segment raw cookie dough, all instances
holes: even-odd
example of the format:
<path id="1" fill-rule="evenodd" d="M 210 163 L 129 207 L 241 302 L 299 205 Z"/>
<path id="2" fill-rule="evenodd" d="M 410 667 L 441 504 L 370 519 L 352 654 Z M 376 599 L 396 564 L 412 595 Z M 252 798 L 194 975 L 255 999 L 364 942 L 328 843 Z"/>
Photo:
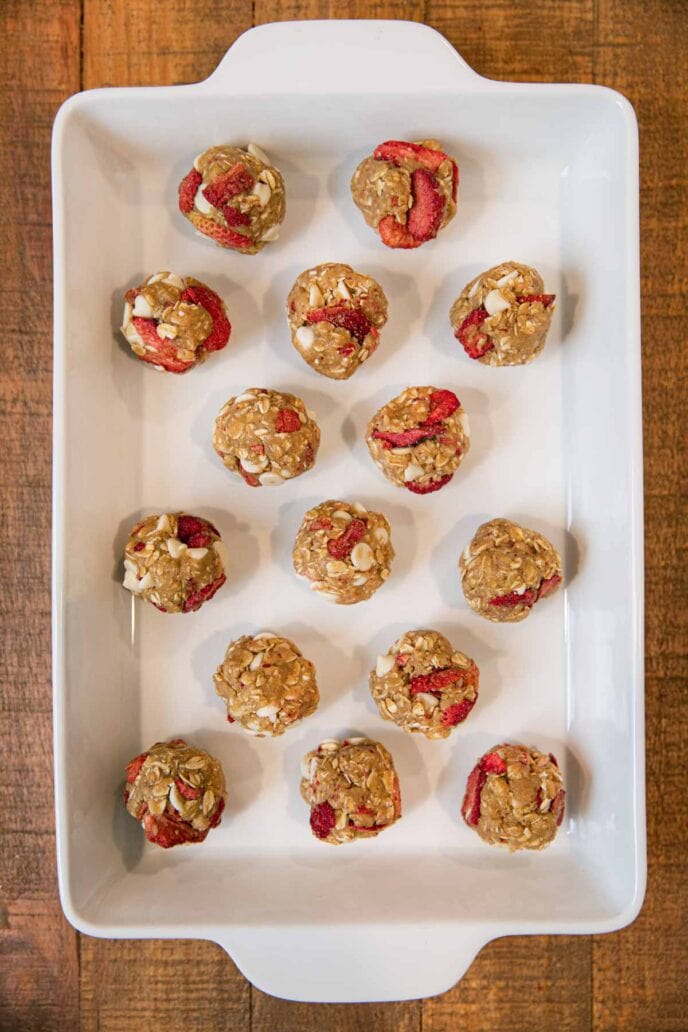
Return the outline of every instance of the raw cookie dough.
<path id="1" fill-rule="evenodd" d="M 307 753 L 302 762 L 301 796 L 311 808 L 310 825 L 314 836 L 331 844 L 339 844 L 360 838 L 372 837 L 401 818 L 401 802 L 399 781 L 391 755 L 380 743 L 362 737 L 342 740 L 330 739 L 323 741 L 317 749 Z"/>
<path id="2" fill-rule="evenodd" d="M 124 791 L 124 800 L 128 813 L 140 822 L 149 841 L 164 848 L 204 841 L 210 829 L 219 826 L 226 801 L 225 779 L 220 762 L 204 751 L 188 744 L 180 738 L 154 744 L 150 749 L 131 760 L 126 769 L 126 783 Z"/>
<path id="3" fill-rule="evenodd" d="M 456 213 L 459 172 L 456 161 L 443 152 L 438 141 L 430 139 L 413 143 L 398 141 L 388 141 L 379 145 L 372 154 L 360 163 L 350 181 L 353 199 L 368 224 L 378 232 L 383 243 L 392 248 L 415 248 L 437 236 L 438 231 L 451 221 Z"/>
<path id="4" fill-rule="evenodd" d="M 256 254 L 266 243 L 277 240 L 285 213 L 285 188 L 283 178 L 264 152 L 254 144 L 248 144 L 246 149 L 226 144 L 209 148 L 197 157 L 192 168 L 179 184 L 179 209 L 200 233 L 211 238 L 220 246 L 248 254 Z"/>
<path id="5" fill-rule="evenodd" d="M 225 582 L 226 551 L 216 528 L 206 519 L 183 513 L 148 516 L 133 527 L 126 544 L 124 561 L 125 573 L 123 586 L 135 595 L 149 602 L 162 612 L 178 613 L 198 610 Z"/>
<path id="6" fill-rule="evenodd" d="M 503 518 L 498 518 L 482 524 L 460 557 L 459 568 L 462 586 L 468 604 L 479 614 L 494 622 L 517 622 L 526 618 L 537 600 L 555 592 L 562 580 L 562 566 L 559 554 L 550 542 L 541 534 Z"/>
<path id="7" fill-rule="evenodd" d="M 484 754 L 469 775 L 461 811 L 466 823 L 475 829 L 483 840 L 491 845 L 506 845 L 510 851 L 522 849 L 541 850 L 553 840 L 564 816 L 565 798 L 562 776 L 555 757 L 521 745 L 501 744 Z"/>
<path id="8" fill-rule="evenodd" d="M 293 345 L 311 368 L 325 376 L 335 379 L 348 379 L 378 347 L 380 331 L 387 321 L 388 303 L 382 288 L 375 280 L 342 263 L 325 263 L 305 271 L 298 276 L 287 298 L 287 314 Z"/>
<path id="9" fill-rule="evenodd" d="M 150 276 L 138 286 L 126 291 L 122 332 L 135 355 L 144 362 L 151 363 L 158 369 L 176 373 L 183 373 L 202 361 L 208 353 L 223 349 L 229 340 L 231 328 L 223 301 L 214 291 L 196 279 L 189 277 L 183 278 L 169 271 L 161 271 Z"/>
<path id="10" fill-rule="evenodd" d="M 371 692 L 382 718 L 393 722 L 408 732 L 419 732 L 430 738 L 446 738 L 457 725 L 467 718 L 478 698 L 479 671 L 474 661 L 453 647 L 443 635 L 433 630 L 417 630 L 408 632 L 395 642 L 386 654 L 378 656 L 375 669 L 370 673 L 369 682 Z"/>
<path id="11" fill-rule="evenodd" d="M 388 578 L 394 553 L 390 537 L 390 525 L 382 514 L 368 511 L 360 504 L 329 500 L 306 512 L 296 538 L 293 553 L 293 562 L 296 573 L 309 579 L 311 589 L 329 601 L 340 604 L 353 604 L 368 599 Z"/>
<path id="12" fill-rule="evenodd" d="M 366 442 L 372 458 L 386 477 L 398 486 L 403 487 L 416 494 L 425 494 L 437 491 L 450 481 L 470 446 L 468 419 L 457 396 L 450 390 L 427 387 L 410 387 L 384 406 L 372 418 L 366 430 Z"/>
<path id="13" fill-rule="evenodd" d="M 314 712 L 318 705 L 319 695 L 313 663 L 303 657 L 297 646 L 291 640 L 266 632 L 253 636 L 245 635 L 229 644 L 224 659 L 214 675 L 216 693 L 226 702 L 228 722 L 237 722 L 250 734 L 256 736 L 279 736 L 303 718 Z"/>
<path id="14" fill-rule="evenodd" d="M 314 463 L 320 441 L 320 432 L 314 413 L 307 410 L 302 400 L 291 393 L 251 387 L 225 403 L 216 420 L 213 437 L 214 448 L 226 467 L 252 487 L 278 486 L 310 469 Z"/>
<path id="15" fill-rule="evenodd" d="M 469 282 L 451 308 L 450 319 L 453 331 L 468 356 L 485 364 L 496 366 L 528 364 L 543 349 L 555 307 L 556 295 L 544 293 L 544 285 L 541 275 L 533 268 L 509 260 L 491 268 Z"/>

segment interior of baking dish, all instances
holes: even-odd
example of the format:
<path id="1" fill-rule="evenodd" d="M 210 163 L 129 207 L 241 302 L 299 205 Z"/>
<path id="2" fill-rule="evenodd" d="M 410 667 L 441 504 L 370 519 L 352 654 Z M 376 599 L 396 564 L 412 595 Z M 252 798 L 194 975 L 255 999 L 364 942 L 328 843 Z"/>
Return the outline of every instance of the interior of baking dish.
<path id="1" fill-rule="evenodd" d="M 505 932 L 606 930 L 632 919 L 643 893 L 642 759 L 639 744 L 639 444 L 633 194 L 629 173 L 635 145 L 628 111 L 616 94 L 580 87 L 486 87 L 415 93 L 409 85 L 390 93 L 235 93 L 222 88 L 100 92 L 78 98 L 61 115 L 56 163 L 56 739 L 61 894 L 69 919 L 92 934 L 203 935 L 222 941 L 237 954 L 257 931 L 384 929 L 389 944 L 428 932 L 480 942 Z M 384 138 L 437 137 L 460 162 L 459 215 L 438 240 L 415 253 L 387 251 L 364 224 L 349 198 L 348 181 L 358 161 Z M 288 211 L 281 239 L 255 258 L 223 252 L 196 235 L 176 210 L 176 186 L 199 150 L 220 141 L 259 143 L 286 176 Z M 567 814 L 556 843 L 539 855 L 511 855 L 486 847 L 458 816 L 466 776 L 479 754 L 504 739 L 554 751 L 566 776 Z M 390 319 L 377 354 L 348 382 L 329 381 L 310 371 L 290 345 L 284 312 L 285 295 L 300 270 L 325 260 L 343 260 L 379 279 L 390 300 Z M 378 738 L 393 753 L 401 781 L 404 817 L 377 839 L 333 849 L 312 839 L 299 789 L 299 758 L 324 737 L 351 733 Z M 367 690 L 367 672 L 400 632 L 425 625 L 443 632 L 481 666 L 481 697 L 470 719 L 445 741 L 426 741 L 381 721 Z M 181 734 L 221 758 L 230 800 L 221 827 L 201 846 L 164 851 L 148 845 L 120 801 L 124 765 L 151 742 Z M 166 616 L 133 601 L 121 586 L 120 556 L 129 527 L 143 514 L 184 509 L 212 518 L 230 551 L 229 584 L 197 614 Z M 384 481 L 367 456 L 361 433 L 371 413 L 404 387 L 418 382 L 455 389 L 470 416 L 473 448 L 451 486 L 436 495 L 418 498 Z M 234 330 L 228 348 L 185 377 L 159 375 L 134 360 L 117 336 L 124 290 L 158 268 L 197 276 L 225 298 Z M 473 274 L 507 258 L 536 265 L 560 300 L 546 349 L 531 367 L 494 370 L 469 361 L 452 338 L 447 315 L 452 301 Z M 253 491 L 229 476 L 211 450 L 211 423 L 225 399 L 251 385 L 293 390 L 318 414 L 324 440 L 315 470 L 280 489 Z M 292 637 L 316 666 L 322 701 L 318 712 L 279 740 L 253 740 L 227 724 L 210 680 L 230 638 L 266 628 Z M 366 604 L 333 608 L 307 590 L 291 571 L 290 548 L 304 510 L 330 496 L 359 501 L 388 515 L 397 556 L 389 583 Z M 567 586 L 521 625 L 490 625 L 466 608 L 457 578 L 457 557 L 481 521 L 502 514 L 545 532 L 563 554 Z"/>

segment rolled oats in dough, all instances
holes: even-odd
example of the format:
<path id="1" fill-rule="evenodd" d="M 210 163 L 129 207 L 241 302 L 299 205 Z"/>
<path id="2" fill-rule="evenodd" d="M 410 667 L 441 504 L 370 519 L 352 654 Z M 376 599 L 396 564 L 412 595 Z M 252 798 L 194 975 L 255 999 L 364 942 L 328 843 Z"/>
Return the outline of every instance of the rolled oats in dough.
<path id="1" fill-rule="evenodd" d="M 199 232 L 215 241 L 219 246 L 247 254 L 254 254 L 279 237 L 279 227 L 285 216 L 285 188 L 283 178 L 267 156 L 257 145 L 251 143 L 244 148 L 226 144 L 209 148 L 195 159 L 193 166 L 179 185 L 179 209 Z"/>
<path id="2" fill-rule="evenodd" d="M 494 747 L 481 757 L 469 776 L 461 811 L 465 821 L 487 844 L 505 846 L 511 851 L 523 849 L 540 850 L 547 846 L 554 838 L 564 816 L 565 806 L 565 794 L 562 776 L 555 757 L 521 745 L 501 744 Z"/>
<path id="3" fill-rule="evenodd" d="M 296 280 L 287 298 L 287 314 L 293 345 L 311 368 L 332 379 L 348 379 L 377 348 L 381 329 L 387 321 L 388 303 L 383 290 L 375 280 L 342 263 L 325 263 L 304 271 Z"/>
<path id="4" fill-rule="evenodd" d="M 508 260 L 490 269 L 471 280 L 454 303 L 450 312 L 450 320 L 454 334 L 468 356 L 485 364 L 496 366 L 527 364 L 538 355 L 544 346 L 556 303 L 556 295 L 544 293 L 544 284 L 541 276 L 534 268 Z"/>
<path id="5" fill-rule="evenodd" d="M 430 738 L 446 738 L 457 725 L 466 719 L 478 698 L 479 672 L 476 663 L 463 653 L 455 649 L 443 635 L 434 630 L 417 630 L 407 632 L 393 644 L 387 653 L 379 656 L 369 678 L 370 689 L 381 716 L 411 733 L 419 732 Z"/>
<path id="6" fill-rule="evenodd" d="M 210 522 L 202 518 L 184 513 L 150 515 L 132 527 L 125 549 L 124 564 L 125 572 L 123 586 L 135 595 L 149 602 L 162 612 L 175 613 L 195 611 L 225 583 L 226 552 L 218 531 Z"/>
<path id="7" fill-rule="evenodd" d="M 228 721 L 237 723 L 250 734 L 256 736 L 279 736 L 302 719 L 314 712 L 318 705 L 319 695 L 313 664 L 304 657 L 296 645 L 288 639 L 266 632 L 254 636 L 245 635 L 229 644 L 224 659 L 214 675 L 216 693 L 225 701 Z"/>
<path id="8" fill-rule="evenodd" d="M 387 478 L 398 486 L 417 494 L 425 494 L 437 491 L 449 482 L 460 465 L 470 446 L 468 418 L 457 396 L 450 390 L 427 387 L 409 387 L 379 410 L 369 422 L 366 433 L 366 443 L 373 460 Z"/>
<path id="9" fill-rule="evenodd" d="M 216 420 L 213 437 L 214 448 L 226 467 L 251 487 L 278 486 L 310 469 L 314 464 L 320 441 L 320 432 L 314 413 L 308 410 L 301 399 L 290 393 L 260 388 L 249 388 L 226 402 Z"/>
<path id="10" fill-rule="evenodd" d="M 296 538 L 293 553 L 293 562 L 296 573 L 309 579 L 311 589 L 329 601 L 340 604 L 354 604 L 368 599 L 385 581 L 389 576 L 394 555 L 390 535 L 390 525 L 382 514 L 366 510 L 361 504 L 329 500 L 306 512 Z"/>
<path id="11" fill-rule="evenodd" d="M 357 839 L 373 837 L 396 822 L 401 817 L 401 801 L 399 781 L 391 755 L 380 743 L 364 738 L 352 738 L 343 740 L 329 739 L 305 756 L 302 762 L 301 796 L 311 809 L 310 820 L 311 829 L 316 838 L 337 845 Z"/>
<path id="12" fill-rule="evenodd" d="M 559 554 L 550 542 L 541 534 L 503 518 L 498 518 L 482 524 L 460 557 L 459 568 L 463 591 L 469 605 L 479 614 L 494 622 L 517 622 L 526 618 L 535 604 L 542 598 L 555 592 L 562 581 L 562 566 Z"/>

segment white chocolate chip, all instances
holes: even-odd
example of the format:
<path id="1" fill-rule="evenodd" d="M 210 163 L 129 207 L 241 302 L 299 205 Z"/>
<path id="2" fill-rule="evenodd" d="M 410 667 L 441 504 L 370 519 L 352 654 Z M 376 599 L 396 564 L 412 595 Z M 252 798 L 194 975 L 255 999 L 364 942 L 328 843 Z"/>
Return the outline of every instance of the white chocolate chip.
<path id="1" fill-rule="evenodd" d="M 203 559 L 208 553 L 208 548 L 204 547 L 199 547 L 195 548 L 187 548 L 187 554 L 190 559 L 194 561 L 199 561 Z"/>
<path id="2" fill-rule="evenodd" d="M 279 238 L 279 234 L 280 230 L 279 224 L 275 224 L 267 229 L 260 238 L 260 242 L 271 242 L 275 241 Z"/>
<path id="3" fill-rule="evenodd" d="M 395 657 L 390 655 L 378 655 L 376 663 L 376 673 L 378 677 L 384 677 L 395 667 Z"/>
<path id="4" fill-rule="evenodd" d="M 249 154 L 265 164 L 270 165 L 271 163 L 269 158 L 263 150 L 254 143 L 248 143 L 246 149 Z"/>
<path id="5" fill-rule="evenodd" d="M 411 462 L 406 467 L 404 471 L 404 482 L 413 482 L 419 479 L 423 476 L 425 471 L 418 464 Z"/>
<path id="6" fill-rule="evenodd" d="M 497 282 L 497 287 L 501 288 L 505 286 L 514 280 L 518 277 L 518 270 L 513 270 L 501 277 Z"/>
<path id="7" fill-rule="evenodd" d="M 181 556 L 183 552 L 187 550 L 187 545 L 176 538 L 172 537 L 167 540 L 167 550 L 171 557 L 176 560 Z"/>
<path id="8" fill-rule="evenodd" d="M 438 699 L 431 693 L 420 692 L 416 694 L 415 699 L 423 704 L 424 708 L 432 711 L 439 703 Z"/>
<path id="9" fill-rule="evenodd" d="M 357 569 L 363 571 L 367 571 L 373 566 L 375 561 L 373 552 L 369 545 L 365 542 L 359 542 L 353 548 L 350 556 L 352 565 Z"/>
<path id="10" fill-rule="evenodd" d="M 351 300 L 351 294 L 344 280 L 340 279 L 337 285 L 336 292 L 341 299 L 347 300 Z"/>
<path id="11" fill-rule="evenodd" d="M 352 508 L 360 515 L 367 515 L 367 509 L 359 502 L 352 503 Z"/>
<path id="12" fill-rule="evenodd" d="M 132 571 L 127 570 L 123 581 L 124 587 L 137 594 L 142 592 L 153 585 L 153 579 L 151 573 L 147 572 L 141 579 L 137 579 L 135 575 Z"/>
<path id="13" fill-rule="evenodd" d="M 498 289 L 492 289 L 483 300 L 483 305 L 489 316 L 492 316 L 510 308 L 510 303 Z"/>
<path id="14" fill-rule="evenodd" d="M 279 707 L 273 704 L 268 704 L 263 706 L 256 710 L 256 716 L 261 717 L 266 717 L 270 719 L 276 716 L 279 711 Z"/>
<path id="15" fill-rule="evenodd" d="M 264 486 L 280 486 L 284 483 L 284 479 L 276 473 L 266 472 L 259 476 L 260 483 Z"/>
<path id="16" fill-rule="evenodd" d="M 273 632 L 264 631 L 258 634 L 254 635 L 254 640 L 273 639 L 277 637 Z"/>
<path id="17" fill-rule="evenodd" d="M 136 296 L 132 310 L 132 314 L 137 317 L 148 318 L 153 318 L 153 310 L 143 294 L 139 292 Z"/>
<path id="18" fill-rule="evenodd" d="M 413 451 L 411 447 L 394 447 L 390 449 L 390 454 L 402 455 L 409 454 Z"/>
<path id="19" fill-rule="evenodd" d="M 365 742 L 365 738 L 361 737 L 353 737 L 347 739 L 348 744 L 353 745 L 359 745 Z"/>
<path id="20" fill-rule="evenodd" d="M 168 273 L 165 279 L 166 283 L 180 290 L 180 291 L 184 290 L 184 284 L 183 280 L 179 276 L 174 273 Z"/>
<path id="21" fill-rule="evenodd" d="M 271 191 L 268 185 L 260 182 L 256 182 L 252 190 L 252 195 L 256 197 L 261 207 L 265 207 L 268 203 L 271 196 Z"/>
<path id="22" fill-rule="evenodd" d="M 338 750 L 340 745 L 340 740 L 335 738 L 329 738 L 323 740 L 318 747 L 318 752 L 333 752 Z"/>
<path id="23" fill-rule="evenodd" d="M 159 518 L 155 530 L 157 532 L 161 532 L 170 530 L 169 522 L 167 514 L 162 514 Z"/>
<path id="24" fill-rule="evenodd" d="M 203 215 L 207 215 L 211 213 L 215 210 L 213 205 L 209 202 L 203 193 L 205 186 L 206 185 L 202 182 L 199 186 L 194 198 L 193 204 L 195 209 Z"/>
<path id="25" fill-rule="evenodd" d="M 352 581 L 352 585 L 357 587 L 362 586 L 367 583 L 368 577 L 364 572 L 353 577 Z"/>
<path id="26" fill-rule="evenodd" d="M 175 783 L 171 784 L 169 792 L 169 799 L 171 804 L 174 808 L 180 814 L 184 812 L 185 804 L 184 800 Z"/>
<path id="27" fill-rule="evenodd" d="M 321 308 L 324 304 L 324 298 L 317 284 L 313 283 L 310 287 L 309 292 L 309 305 L 313 308 Z"/>
<path id="28" fill-rule="evenodd" d="M 255 671 L 259 669 L 262 665 L 264 658 L 264 652 L 260 652 L 255 654 L 249 666 L 250 671 Z"/>
<path id="29" fill-rule="evenodd" d="M 268 462 L 267 456 L 260 456 L 260 461 L 256 462 L 253 462 L 242 459 L 240 464 L 242 469 L 246 472 L 253 474 L 257 474 L 264 470 Z"/>
<path id="30" fill-rule="evenodd" d="M 309 348 L 313 345 L 315 337 L 314 330 L 308 326 L 300 326 L 295 332 L 295 340 L 302 348 Z"/>
<path id="31" fill-rule="evenodd" d="M 389 535 L 385 527 L 379 526 L 375 528 L 374 533 L 375 538 L 383 545 L 387 543 L 389 539 Z"/>
<path id="32" fill-rule="evenodd" d="M 337 509 L 332 512 L 332 517 L 340 519 L 346 522 L 351 522 L 352 518 L 351 514 L 346 511 L 341 509 Z"/>

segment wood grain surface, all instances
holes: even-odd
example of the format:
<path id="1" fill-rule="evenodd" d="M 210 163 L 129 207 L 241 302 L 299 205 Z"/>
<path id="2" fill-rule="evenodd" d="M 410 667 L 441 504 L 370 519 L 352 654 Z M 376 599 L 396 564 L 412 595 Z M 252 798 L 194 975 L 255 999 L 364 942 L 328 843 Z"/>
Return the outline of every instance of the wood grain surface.
<path id="1" fill-rule="evenodd" d="M 688 1028 L 688 973 L 684 941 L 688 930 L 688 819 L 685 757 L 687 678 L 686 574 L 688 551 L 686 504 L 686 446 L 687 358 L 685 300 L 688 283 L 688 135 L 686 129 L 688 10 L 685 0 L 393 0 L 355 1 L 347 7 L 322 0 L 5 0 L 0 7 L 0 257 L 3 295 L 4 357 L 0 387 L 1 455 L 0 559 L 2 668 L 0 690 L 0 1030 L 114 1032 L 239 1030 L 247 1032 L 428 1032 L 516 1030 L 683 1032 Z M 507 938 L 487 945 L 457 987 L 435 999 L 399 1004 L 337 1006 L 284 1003 L 251 988 L 219 948 L 209 943 L 103 941 L 77 935 L 65 922 L 57 899 L 52 811 L 49 592 L 51 337 L 49 147 L 52 118 L 61 101 L 83 87 L 189 82 L 206 77 L 238 34 L 257 22 L 338 15 L 402 18 L 424 21 L 442 31 L 479 73 L 497 79 L 599 82 L 623 91 L 637 108 L 641 137 L 642 273 L 645 448 L 647 707 L 649 885 L 643 912 L 630 928 L 606 937 Z"/>

